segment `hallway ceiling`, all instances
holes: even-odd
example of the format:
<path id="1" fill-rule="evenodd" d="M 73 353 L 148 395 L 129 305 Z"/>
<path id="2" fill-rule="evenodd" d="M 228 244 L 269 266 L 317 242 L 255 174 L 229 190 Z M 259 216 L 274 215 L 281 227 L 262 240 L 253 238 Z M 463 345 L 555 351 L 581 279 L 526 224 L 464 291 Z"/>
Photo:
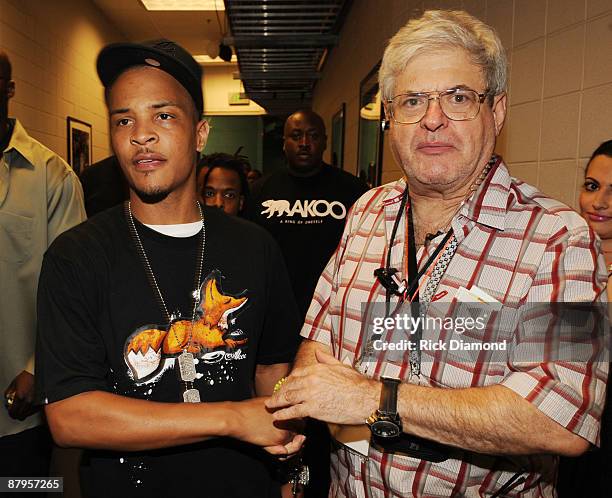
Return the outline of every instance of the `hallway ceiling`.
<path id="1" fill-rule="evenodd" d="M 225 7 L 232 35 L 224 39 L 225 44 L 233 46 L 237 55 L 240 74 L 235 76 L 240 78 L 249 97 L 274 115 L 285 115 L 302 107 L 310 107 L 313 91 L 330 48 L 337 44 L 339 33 L 353 0 L 225 0 Z"/>
<path id="2" fill-rule="evenodd" d="M 238 70 L 233 77 L 241 79 L 248 97 L 266 109 L 270 114 L 283 116 L 303 107 L 310 107 L 313 91 L 330 48 L 337 44 L 341 28 L 353 0 L 213 0 L 212 5 L 216 5 L 222 10 L 194 11 L 147 11 L 140 0 L 92 0 L 95 4 L 128 41 L 138 41 L 162 38 L 174 40 L 195 56 L 211 53 L 211 46 L 217 48 L 220 42 L 233 47 L 238 59 Z"/>
<path id="3" fill-rule="evenodd" d="M 224 35 L 225 13 L 223 9 L 223 0 L 216 0 L 217 4 L 222 9 L 216 12 L 212 10 L 204 11 L 148 11 L 139 0 L 93 0 L 98 9 L 102 11 L 106 18 L 119 30 L 126 40 L 135 42 L 160 38 L 167 38 L 176 42 L 185 48 L 193 55 L 202 55 L 207 53 L 207 41 L 213 41 L 218 45 Z"/>

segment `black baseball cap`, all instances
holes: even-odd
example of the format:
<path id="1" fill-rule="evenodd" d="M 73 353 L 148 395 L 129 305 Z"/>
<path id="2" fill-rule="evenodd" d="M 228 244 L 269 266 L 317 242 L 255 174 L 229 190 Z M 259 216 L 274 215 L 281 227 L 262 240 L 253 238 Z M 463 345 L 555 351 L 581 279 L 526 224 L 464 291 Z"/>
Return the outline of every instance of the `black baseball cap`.
<path id="1" fill-rule="evenodd" d="M 192 98 L 198 112 L 203 113 L 203 97 L 201 83 L 202 71 L 199 65 L 188 52 L 176 43 L 166 39 L 159 39 L 137 43 L 114 43 L 103 48 L 97 59 L 97 69 L 98 75 L 105 88 L 110 87 L 121 73 L 131 67 L 139 65 L 147 65 L 158 68 L 166 72 L 176 79 L 188 92 Z"/>

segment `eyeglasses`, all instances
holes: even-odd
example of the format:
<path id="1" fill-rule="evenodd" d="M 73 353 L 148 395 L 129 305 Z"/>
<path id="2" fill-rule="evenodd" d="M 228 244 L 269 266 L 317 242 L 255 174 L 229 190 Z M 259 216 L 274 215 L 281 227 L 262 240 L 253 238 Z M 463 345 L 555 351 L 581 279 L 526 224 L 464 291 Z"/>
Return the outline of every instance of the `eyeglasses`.
<path id="1" fill-rule="evenodd" d="M 401 94 L 388 101 L 390 115 L 395 122 L 401 124 L 413 124 L 419 122 L 426 114 L 431 100 L 438 100 L 441 110 L 448 119 L 456 121 L 472 120 L 478 115 L 480 108 L 488 94 L 488 90 L 480 94 L 473 90 L 465 88 L 453 88 L 440 92 L 424 92 Z"/>

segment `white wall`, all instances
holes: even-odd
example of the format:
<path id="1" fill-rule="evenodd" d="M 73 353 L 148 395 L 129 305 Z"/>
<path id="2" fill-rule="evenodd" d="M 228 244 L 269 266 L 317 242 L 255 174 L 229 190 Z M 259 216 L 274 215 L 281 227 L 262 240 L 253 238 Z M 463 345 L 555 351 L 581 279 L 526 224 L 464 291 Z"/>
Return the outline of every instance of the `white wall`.
<path id="1" fill-rule="evenodd" d="M 345 144 L 345 169 L 353 172 L 357 161 L 357 146 L 359 99 L 359 83 L 381 58 L 387 41 L 409 18 L 417 16 L 425 9 L 434 8 L 464 9 L 495 27 L 508 52 L 510 63 L 509 115 L 497 148 L 508 163 L 513 174 L 537 186 L 550 195 L 575 207 L 587 159 L 598 144 L 612 136 L 612 1 L 604 0 L 355 0 L 342 32 L 339 44 L 331 53 L 315 91 L 312 107 L 324 117 L 327 127 L 331 128 L 331 118 L 344 101 L 347 105 L 347 120 Z M 384 152 L 383 181 L 389 181 L 399 177 L 401 173 L 387 146 Z"/>
<path id="2" fill-rule="evenodd" d="M 16 95 L 9 103 L 9 115 L 18 118 L 32 136 L 63 157 L 67 159 L 66 116 L 72 116 L 93 125 L 93 162 L 110 155 L 106 111 L 103 99 L 103 91 L 95 70 L 96 57 L 101 48 L 108 43 L 123 40 L 121 35 L 90 1 L 66 0 L 43 1 L 39 0 L 0 0 L 0 47 L 8 53 L 13 67 L 13 78 L 16 84 Z"/>

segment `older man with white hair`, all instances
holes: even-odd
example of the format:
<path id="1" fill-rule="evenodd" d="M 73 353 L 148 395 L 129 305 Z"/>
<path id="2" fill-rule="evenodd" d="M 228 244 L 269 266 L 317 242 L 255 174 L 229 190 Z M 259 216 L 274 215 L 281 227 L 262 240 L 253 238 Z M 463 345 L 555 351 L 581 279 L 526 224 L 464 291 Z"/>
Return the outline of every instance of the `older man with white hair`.
<path id="1" fill-rule="evenodd" d="M 607 278 L 594 235 L 574 211 L 511 176 L 494 148 L 506 117 L 506 58 L 500 40 L 490 27 L 464 12 L 426 11 L 421 18 L 410 20 L 391 40 L 382 59 L 380 81 L 391 148 L 405 175 L 401 180 L 369 191 L 353 206 L 340 245 L 320 278 L 302 333 L 304 337 L 294 371 L 267 405 L 276 410 L 276 420 L 311 417 L 330 423 L 338 442 L 332 453 L 332 496 L 369 497 L 517 496 L 526 497 L 555 496 L 557 455 L 579 455 L 598 442 L 599 422 L 604 400 L 607 363 L 598 360 L 601 345 L 594 341 L 585 361 L 525 360 L 512 345 L 501 354 L 502 361 L 455 361 L 450 353 L 428 349 L 428 342 L 417 341 L 403 353 L 377 352 L 375 337 L 384 342 L 386 332 L 378 336 L 368 335 L 368 320 L 376 306 L 385 310 L 377 323 L 386 325 L 390 310 L 404 303 L 424 318 L 436 307 L 470 301 L 500 304 L 510 310 L 537 303 L 598 303 Z M 531 324 L 515 318 L 517 331 Z M 460 331 L 439 331 L 438 339 Z M 423 339 L 432 332 L 420 328 Z"/>

